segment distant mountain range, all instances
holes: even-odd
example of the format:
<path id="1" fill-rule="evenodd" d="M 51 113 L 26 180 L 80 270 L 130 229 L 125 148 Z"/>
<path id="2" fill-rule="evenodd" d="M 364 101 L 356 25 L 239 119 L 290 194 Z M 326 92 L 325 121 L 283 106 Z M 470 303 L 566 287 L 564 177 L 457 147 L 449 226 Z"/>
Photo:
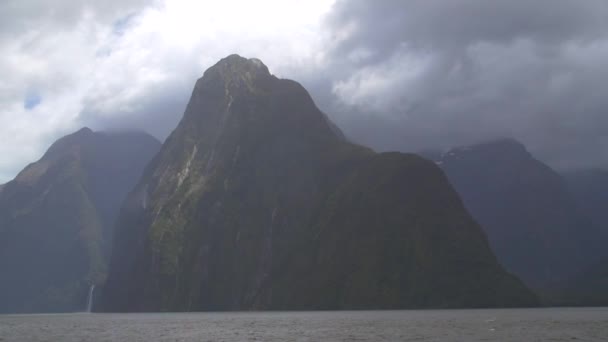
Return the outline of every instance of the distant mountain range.
<path id="1" fill-rule="evenodd" d="M 533 157 L 520 142 L 509 139 L 505 139 L 454 149 L 439 155 L 429 156 L 441 166 L 462 198 L 467 208 L 487 233 L 492 247 L 501 262 L 507 269 L 520 277 L 531 287 L 546 294 L 562 293 L 576 279 L 601 260 L 605 254 L 606 238 L 606 213 L 604 209 L 608 195 L 605 173 L 576 172 L 564 177 Z"/>
<path id="2" fill-rule="evenodd" d="M 593 169 L 581 170 L 563 173 L 563 177 L 574 198 L 577 202 L 579 207 L 582 211 L 591 221 L 596 228 L 608 236 L 608 170 Z M 608 249 L 605 253 L 608 254 Z"/>
<path id="3" fill-rule="evenodd" d="M 600 252 L 602 259 L 598 262 L 585 269 L 569 286 L 569 295 L 574 297 L 571 302 L 587 305 L 608 305 L 608 212 L 607 208 L 608 204 L 608 170 L 592 169 L 564 173 L 563 175 L 570 190 L 584 214 L 591 219 L 592 223 L 601 234 L 602 247 Z"/>
<path id="4" fill-rule="evenodd" d="M 139 178 L 144 167 L 159 149 L 160 143 L 154 138 L 144 133 L 97 133 L 84 128 L 55 142 L 40 160 L 27 166 L 14 180 L 4 185 L 0 192 L 0 312 L 54 312 L 81 311 L 85 309 L 90 286 L 103 283 L 107 274 L 107 262 L 110 254 L 113 226 L 122 202 Z"/>
<path id="5" fill-rule="evenodd" d="M 608 198 L 608 172 L 597 169 L 559 174 L 533 157 L 519 141 L 505 139 L 429 154 L 378 153 L 348 141 L 338 127 L 317 108 L 307 91 L 297 82 L 274 77 L 260 60 L 231 55 L 209 68 L 197 82 L 181 122 L 163 144 L 145 133 L 103 133 L 84 128 L 55 142 L 40 160 L 29 165 L 12 181 L 0 187 L 0 312 L 63 312 L 84 310 L 92 285 L 98 288 L 97 310 L 126 312 L 146 311 L 373 309 L 537 306 L 540 293 L 546 304 L 608 305 L 608 214 L 604 208 Z"/>

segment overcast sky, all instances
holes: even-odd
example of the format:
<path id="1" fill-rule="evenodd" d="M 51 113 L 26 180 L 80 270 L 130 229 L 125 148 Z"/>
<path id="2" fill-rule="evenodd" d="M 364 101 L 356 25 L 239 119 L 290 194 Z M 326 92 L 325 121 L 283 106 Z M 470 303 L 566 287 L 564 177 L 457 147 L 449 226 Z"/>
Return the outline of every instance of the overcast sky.
<path id="1" fill-rule="evenodd" d="M 0 183 L 9 180 L 28 163 L 37 160 L 52 141 L 85 125 L 95 130 L 141 129 L 163 140 L 181 118 L 196 79 L 213 63 L 231 53 L 260 58 L 276 76 L 298 80 L 308 88 L 320 107 L 354 140 L 378 149 L 410 151 L 441 149 L 503 137 L 519 138 L 539 158 L 557 168 L 608 167 L 608 1 L 604 0 L 313 0 L 234 0 L 212 1 L 167 0 L 2 0 L 0 10 Z"/>

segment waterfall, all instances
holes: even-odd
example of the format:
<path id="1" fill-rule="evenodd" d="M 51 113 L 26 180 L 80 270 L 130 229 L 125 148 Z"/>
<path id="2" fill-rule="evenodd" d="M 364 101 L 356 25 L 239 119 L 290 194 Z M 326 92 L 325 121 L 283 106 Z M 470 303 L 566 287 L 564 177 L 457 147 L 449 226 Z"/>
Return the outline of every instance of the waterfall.
<path id="1" fill-rule="evenodd" d="M 89 291 L 88 297 L 87 304 L 86 312 L 90 313 L 92 312 L 93 304 L 93 296 L 95 288 L 95 285 L 91 285 Z"/>

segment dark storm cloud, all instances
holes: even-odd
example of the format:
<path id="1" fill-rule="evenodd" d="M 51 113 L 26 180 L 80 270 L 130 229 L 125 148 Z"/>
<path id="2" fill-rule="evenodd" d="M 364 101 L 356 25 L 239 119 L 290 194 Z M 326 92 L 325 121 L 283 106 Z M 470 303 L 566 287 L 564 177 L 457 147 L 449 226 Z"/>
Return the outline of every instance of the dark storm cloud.
<path id="1" fill-rule="evenodd" d="M 608 2 L 601 0 L 578 1 L 574 0 L 494 1 L 477 0 L 409 1 L 376 1 L 352 0 L 337 2 L 326 21 L 331 33 L 329 54 L 333 72 L 333 91 L 341 101 L 327 110 L 335 112 L 334 117 L 353 138 L 381 149 L 416 150 L 466 144 L 508 135 L 521 140 L 542 159 L 558 167 L 608 165 Z"/>
<path id="2" fill-rule="evenodd" d="M 372 2 L 363 0 L 340 0 L 334 5 L 334 10 L 328 21 L 336 30 L 352 24 L 353 32 L 337 47 L 347 51 L 362 46 L 366 46 L 386 55 L 403 43 L 409 44 L 416 48 L 444 49 L 449 48 L 462 48 L 477 42 L 497 42 L 504 43 L 520 38 L 529 38 L 537 41 L 555 43 L 581 38 L 592 39 L 604 36 L 608 24 L 606 17 L 608 6 L 604 0 L 533 0 L 495 1 L 473 0 L 389 0 Z"/>
<path id="3" fill-rule="evenodd" d="M 338 0 L 327 14 L 330 3 L 324 0 L 302 2 L 281 0 L 257 2 L 242 0 L 200 2 L 184 0 L 55 0 L 0 0 L 0 154 L 0 184 L 39 156 L 52 141 L 86 124 L 95 130 L 145 130 L 163 140 L 181 118 L 196 79 L 219 59 L 233 53 L 262 59 L 275 75 L 301 81 L 321 108 L 354 140 L 380 150 L 415 151 L 446 148 L 501 137 L 511 137 L 521 140 L 541 159 L 557 167 L 608 166 L 608 1 L 602 0 L 348 0 Z"/>

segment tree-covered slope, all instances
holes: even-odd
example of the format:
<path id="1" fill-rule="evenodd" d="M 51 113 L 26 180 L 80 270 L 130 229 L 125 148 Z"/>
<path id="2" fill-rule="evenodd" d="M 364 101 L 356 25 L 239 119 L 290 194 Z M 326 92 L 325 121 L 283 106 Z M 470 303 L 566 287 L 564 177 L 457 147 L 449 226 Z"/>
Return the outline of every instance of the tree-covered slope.
<path id="1" fill-rule="evenodd" d="M 40 160 L 27 166 L 14 180 L 6 184 L 0 193 L 0 283 L 0 312 L 54 312 L 84 310 L 90 286 L 104 282 L 107 273 L 107 263 L 110 252 L 113 225 L 121 203 L 139 178 L 145 165 L 158 150 L 160 143 L 150 136 L 140 133 L 95 133 L 86 128 L 56 141 Z"/>

